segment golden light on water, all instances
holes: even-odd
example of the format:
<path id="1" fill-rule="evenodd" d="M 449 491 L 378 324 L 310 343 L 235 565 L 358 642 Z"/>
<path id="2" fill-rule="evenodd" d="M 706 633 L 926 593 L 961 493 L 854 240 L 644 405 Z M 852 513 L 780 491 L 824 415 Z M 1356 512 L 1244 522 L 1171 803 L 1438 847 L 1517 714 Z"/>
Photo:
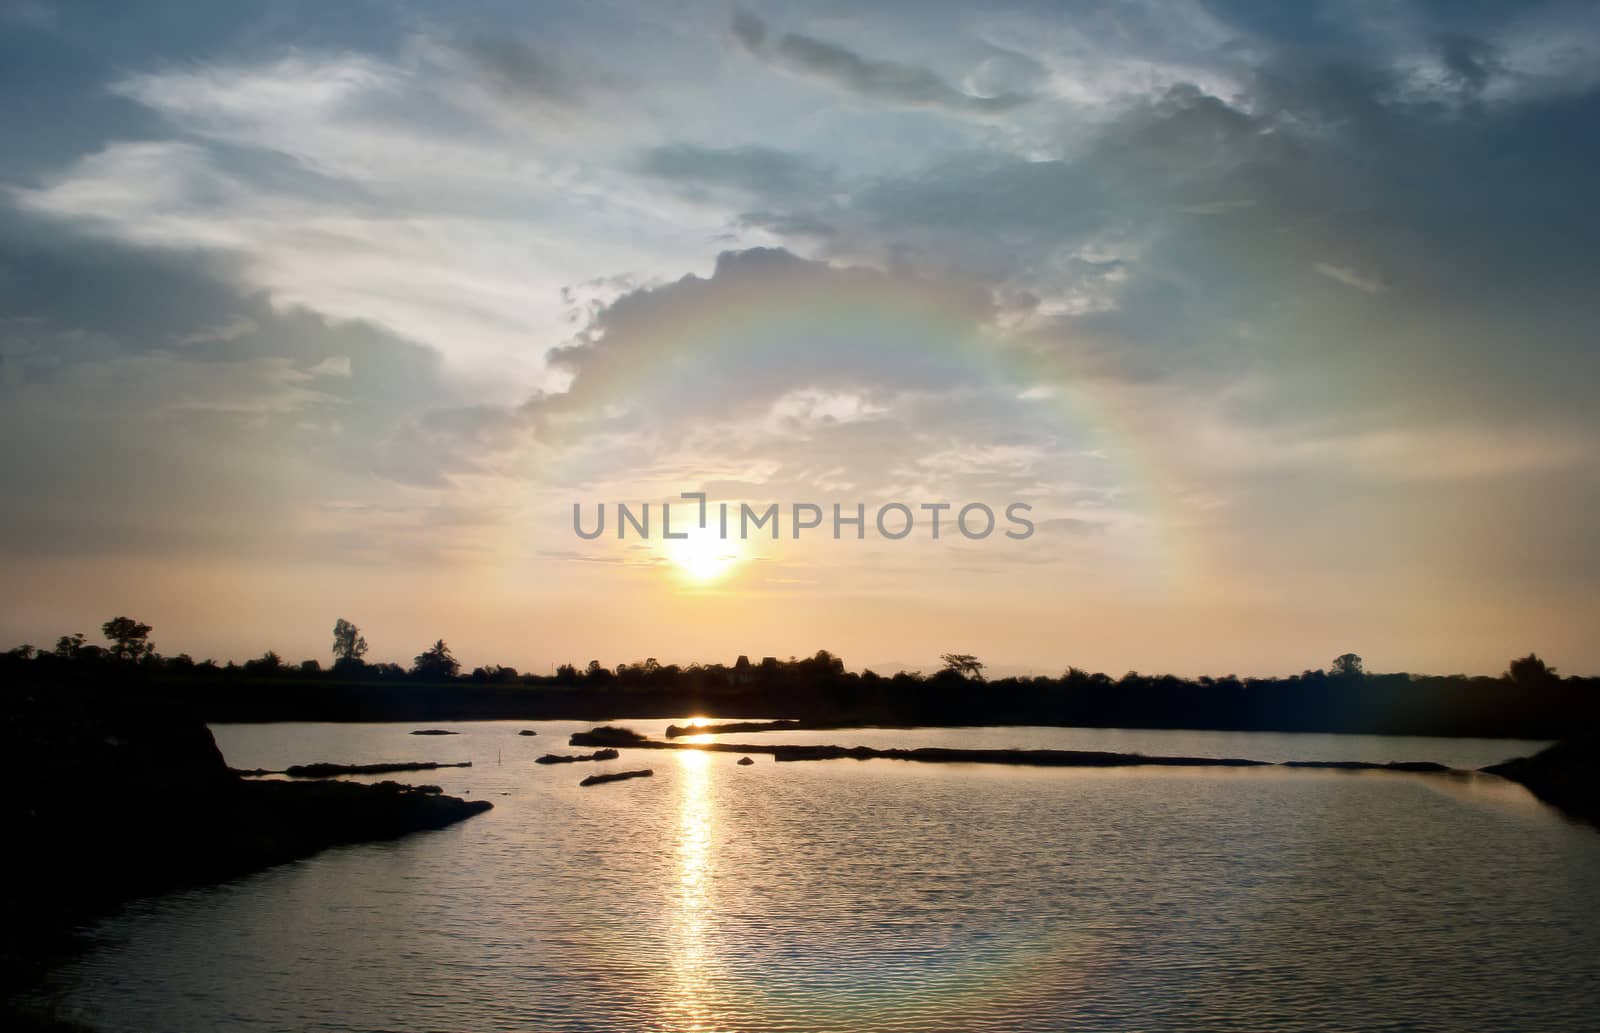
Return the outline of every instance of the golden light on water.
<path id="1" fill-rule="evenodd" d="M 697 745 L 716 741 L 716 735 L 701 730 L 692 734 L 686 734 L 678 737 L 678 741 L 685 745 Z M 691 718 L 684 722 L 684 729 L 704 729 L 714 723 L 712 719 L 701 716 Z"/>
<path id="2" fill-rule="evenodd" d="M 678 751 L 679 818 L 677 839 L 678 881 L 674 971 L 678 1029 L 707 1030 L 711 1012 L 705 1003 L 714 958 L 706 936 L 711 901 L 711 875 L 715 809 L 710 790 L 712 755 L 697 751 Z"/>

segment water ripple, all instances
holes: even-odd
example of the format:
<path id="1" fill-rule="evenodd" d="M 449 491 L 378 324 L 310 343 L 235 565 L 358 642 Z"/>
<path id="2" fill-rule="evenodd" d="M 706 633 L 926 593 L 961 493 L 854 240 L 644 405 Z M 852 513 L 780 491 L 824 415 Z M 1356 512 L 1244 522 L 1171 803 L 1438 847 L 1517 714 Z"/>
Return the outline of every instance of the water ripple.
<path id="1" fill-rule="evenodd" d="M 1499 780 L 1283 770 L 1039 770 L 846 761 L 736 768 L 734 756 L 684 753 L 652 758 L 656 779 L 580 790 L 573 774 L 530 763 L 573 725 L 469 723 L 458 736 L 420 746 L 399 726 L 260 726 L 217 730 L 230 763 L 270 767 L 311 760 L 473 759 L 475 767 L 429 773 L 448 791 L 492 799 L 497 809 L 462 825 L 389 843 L 342 848 L 235 883 L 132 904 L 97 927 L 101 944 L 55 975 L 62 1013 L 107 1030 L 385 1030 L 934 1031 L 1318 1029 L 1589 1029 L 1600 1010 L 1600 834 L 1570 823 Z M 1080 747 L 1301 759 L 1427 759 L 1486 764 L 1510 746 L 1454 739 L 1402 744 L 1337 737 L 983 729 L 829 734 L 851 744 Z M 1344 738 L 1346 754 L 1330 758 L 1327 740 Z"/>

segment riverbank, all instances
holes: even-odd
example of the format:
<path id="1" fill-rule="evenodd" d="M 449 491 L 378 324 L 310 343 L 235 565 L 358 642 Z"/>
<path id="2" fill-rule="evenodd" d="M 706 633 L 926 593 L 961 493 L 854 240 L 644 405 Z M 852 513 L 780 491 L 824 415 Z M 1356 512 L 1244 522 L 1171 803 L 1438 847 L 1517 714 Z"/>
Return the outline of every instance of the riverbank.
<path id="1" fill-rule="evenodd" d="M 1523 785 L 1536 796 L 1569 814 L 1600 825 L 1600 734 L 1561 741 L 1531 757 L 1520 758 L 1482 769 Z"/>
<path id="2" fill-rule="evenodd" d="M 1574 728 L 1600 725 L 1600 679 L 1548 677 L 1520 683 L 1506 678 L 1373 674 L 1332 677 L 1318 672 L 1271 678 L 1197 678 L 1128 674 L 1118 679 L 1074 670 L 1063 676 L 972 680 L 951 672 L 887 676 L 843 671 L 835 657 L 824 665 L 817 658 L 735 668 L 718 667 L 564 668 L 553 677 L 487 669 L 457 678 L 429 678 L 386 665 L 367 665 L 354 672 L 282 670 L 267 674 L 248 668 L 66 661 L 49 655 L 29 661 L 0 655 L 0 675 L 48 688 L 91 685 L 157 705 L 178 705 L 209 723 L 332 722 L 406 722 L 425 734 L 446 720 L 571 720 L 601 723 L 622 719 L 698 717 L 803 728 L 1037 726 L 1556 739 Z"/>
<path id="3" fill-rule="evenodd" d="M 0 729 L 11 750 L 11 790 L 7 795 L 6 824 L 14 846 L 0 857 L 0 992 L 7 999 L 71 947 L 71 931 L 79 923 L 126 900 L 179 887 L 220 881 L 297 859 L 336 845 L 396 838 L 412 832 L 443 828 L 491 808 L 491 803 L 446 796 L 436 787 L 381 783 L 259 781 L 242 778 L 228 768 L 208 728 L 190 713 L 172 707 L 154 707 L 106 692 L 53 690 L 44 692 L 8 687 L 0 696 Z"/>
<path id="4" fill-rule="evenodd" d="M 1191 971 L 1196 941 L 1215 945 L 1199 969 L 1225 994 L 1270 950 L 1374 962 L 1329 973 L 1315 1011 L 1300 1019 L 1305 967 L 1267 965 L 1279 1011 L 1210 1010 L 1208 1028 L 1368 1028 L 1371 1011 L 1346 1004 L 1353 979 L 1434 981 L 1450 958 L 1478 958 L 1471 970 L 1453 974 L 1452 993 L 1481 994 L 1453 1029 L 1470 1031 L 1527 1005 L 1526 986 L 1540 986 L 1568 1011 L 1540 1006 L 1541 1029 L 1584 1030 L 1570 986 L 1586 986 L 1600 842 L 1516 785 L 1493 777 L 1257 767 L 1048 768 L 872 762 L 776 763 L 768 756 L 629 750 L 606 764 L 534 765 L 542 753 L 591 753 L 565 744 L 587 723 L 445 725 L 461 732 L 419 753 L 409 725 L 216 727 L 216 744 L 238 766 L 279 768 L 298 760 L 475 759 L 475 767 L 416 777 L 495 802 L 495 810 L 448 832 L 404 839 L 398 847 L 339 849 L 273 874 L 116 912 L 88 956 L 50 975 L 63 1015 L 120 1029 L 496 1029 L 672 1029 L 1018 1029 L 1104 1026 L 1110 1013 L 1079 1002 L 1089 984 L 1065 976 L 1086 965 L 1128 1028 L 1163 1028 L 1177 1011 L 1129 1012 L 1158 977 L 1123 997 L 1127 967 L 1097 968 L 1105 943 L 1076 940 L 1090 918 L 1134 951 L 1160 944 L 1159 972 Z M 1321 738 L 978 730 L 771 735 L 772 742 L 906 747 L 1014 747 L 1308 761 L 1430 760 L 1468 771 L 1546 746 Z M 974 1004 L 919 1024 L 917 1010 L 873 1004 L 872 989 L 889 979 L 908 987 L 905 1002 L 928 1000 L 929 944 L 941 945 L 938 982 Z M 722 976 L 684 990 L 684 950 L 698 943 Z M 968 991 L 990 961 L 1008 971 L 1061 949 L 1060 962 Z M 863 996 L 834 1011 L 839 971 L 869 973 Z M 596 770 L 654 769 L 654 777 L 580 788 Z M 1437 997 L 1424 996 L 1402 1020 L 1439 1026 Z M 771 990 L 796 1002 L 770 1020 L 753 1005 Z M 1037 1007 L 992 1015 L 1007 986 Z M 618 721 L 656 740 L 669 722 Z M 1195 923 L 1174 938 L 1175 907 Z M 682 939 L 686 915 L 705 938 Z M 1287 891 L 1313 910 L 1280 906 Z M 1064 1012 L 1036 993 L 1058 993 Z"/>

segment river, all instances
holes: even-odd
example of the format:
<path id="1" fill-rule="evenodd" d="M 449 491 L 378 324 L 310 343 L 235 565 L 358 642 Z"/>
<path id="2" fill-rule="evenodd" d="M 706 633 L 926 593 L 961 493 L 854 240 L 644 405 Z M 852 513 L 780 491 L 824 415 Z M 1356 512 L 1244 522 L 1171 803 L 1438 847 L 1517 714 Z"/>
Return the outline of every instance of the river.
<path id="1" fill-rule="evenodd" d="M 1494 776 L 1269 769 L 1049 769 L 850 760 L 738 766 L 736 754 L 624 751 L 620 761 L 538 767 L 537 754 L 564 751 L 573 722 L 472 722 L 444 725 L 460 735 L 419 737 L 397 724 L 215 725 L 213 732 L 230 765 L 247 769 L 316 761 L 472 760 L 473 767 L 391 776 L 494 802 L 496 809 L 445 831 L 333 850 L 241 880 L 128 904 L 92 927 L 92 946 L 53 973 L 45 991 L 62 1015 L 107 1031 L 628 1030 L 717 1031 L 1393 1030 L 1592 1029 L 1600 1008 L 1600 836 Z M 1115 750 L 1276 760 L 1429 760 L 1470 768 L 1535 751 L 1542 744 L 1495 740 L 1043 728 L 802 731 L 722 736 L 729 741 Z M 643 767 L 656 777 L 579 789 L 585 773 Z M 659 737 L 667 720 L 618 722 Z"/>

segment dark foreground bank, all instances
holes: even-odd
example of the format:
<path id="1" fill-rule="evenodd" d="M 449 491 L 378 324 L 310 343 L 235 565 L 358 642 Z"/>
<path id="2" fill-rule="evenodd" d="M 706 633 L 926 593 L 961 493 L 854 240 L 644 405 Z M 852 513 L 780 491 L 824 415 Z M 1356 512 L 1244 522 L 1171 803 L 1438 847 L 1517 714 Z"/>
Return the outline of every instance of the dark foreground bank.
<path id="1" fill-rule="evenodd" d="M 1600 824 L 1600 735 L 1588 735 L 1559 742 L 1531 757 L 1515 759 L 1483 769 L 1522 784 L 1541 799 L 1572 815 Z"/>
<path id="2" fill-rule="evenodd" d="M 8 997 L 69 946 L 74 923 L 132 897 L 229 878 L 300 858 L 334 845 L 394 838 L 414 831 L 442 828 L 490 808 L 491 803 L 444 796 L 437 787 L 335 782 L 300 783 L 244 780 L 228 769 L 206 725 L 182 710 L 138 704 L 110 692 L 0 688 L 0 728 L 12 756 L 5 825 L 11 845 L 0 856 L 0 992 Z"/>

